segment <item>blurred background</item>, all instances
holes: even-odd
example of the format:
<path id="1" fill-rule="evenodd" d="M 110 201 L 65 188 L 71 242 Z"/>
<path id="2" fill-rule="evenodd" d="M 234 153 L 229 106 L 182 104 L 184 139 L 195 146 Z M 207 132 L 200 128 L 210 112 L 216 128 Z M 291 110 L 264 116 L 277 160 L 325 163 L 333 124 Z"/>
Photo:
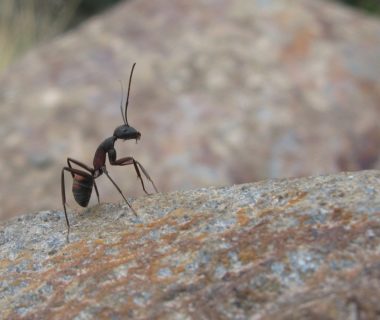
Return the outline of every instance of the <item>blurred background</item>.
<path id="1" fill-rule="evenodd" d="M 376 0 L 348 0 L 344 1 L 302 0 L 265 1 L 261 0 L 181 0 L 175 1 L 155 0 L 104 1 L 76 0 L 33 0 L 29 1 L 1 0 L 0 5 L 0 138 L 0 220 L 31 211 L 50 209 L 62 210 L 60 183 L 60 174 L 68 156 L 91 165 L 96 147 L 122 123 L 119 106 L 121 97 L 119 79 L 127 83 L 132 63 L 136 62 L 128 115 L 130 124 L 142 132 L 142 138 L 137 145 L 132 141 L 116 143 L 118 157 L 133 156 L 143 164 L 161 192 L 251 182 L 269 178 L 296 177 L 351 170 L 380 169 L 380 2 Z M 126 195 L 134 197 L 144 195 L 132 167 L 113 167 L 108 169 Z M 120 196 L 106 178 L 100 176 L 98 180 L 101 202 L 121 201 Z M 79 210 L 71 195 L 71 178 L 67 174 L 66 191 L 71 210 Z M 90 205 L 97 203 L 93 196 Z"/>

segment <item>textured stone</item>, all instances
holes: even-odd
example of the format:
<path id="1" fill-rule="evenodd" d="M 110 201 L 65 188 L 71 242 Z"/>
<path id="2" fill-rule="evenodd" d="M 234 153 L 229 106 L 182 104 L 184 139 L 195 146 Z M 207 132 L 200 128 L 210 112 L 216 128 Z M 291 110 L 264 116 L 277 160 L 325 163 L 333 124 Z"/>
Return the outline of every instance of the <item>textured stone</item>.
<path id="1" fill-rule="evenodd" d="M 84 319 L 88 318 L 121 319 L 128 317 L 139 319 L 248 319 L 378 319 L 380 312 L 378 300 L 380 293 L 380 171 L 363 171 L 361 172 L 296 179 L 272 180 L 256 183 L 147 196 L 131 201 L 138 212 L 137 219 L 124 204 L 100 204 L 79 213 L 70 212 L 71 227 L 70 244 L 66 242 L 65 220 L 62 211 L 45 211 L 16 218 L 0 225 L 0 318 L 5 319 Z"/>
<path id="2" fill-rule="evenodd" d="M 69 155 L 90 165 L 95 149 L 121 122 L 119 107 L 120 96 L 119 79 L 127 83 L 132 62 L 137 62 L 131 95 L 129 122 L 142 132 L 142 140 L 136 145 L 128 143 L 117 145 L 119 155 L 133 155 L 144 164 L 162 191 L 257 181 L 264 178 L 297 176 L 380 167 L 380 109 L 380 22 L 326 1 L 304 0 L 264 1 L 260 0 L 212 1 L 199 0 L 189 1 L 140 0 L 127 2 L 104 14 L 93 19 L 79 28 L 33 51 L 0 77 L 0 164 L 3 169 L 0 178 L 0 217 L 8 217 L 16 213 L 49 208 L 60 208 L 59 172 Z M 131 168 L 116 168 L 110 170 L 127 194 L 133 196 L 142 194 Z M 108 181 L 99 181 L 102 201 L 119 201 L 119 196 Z"/>

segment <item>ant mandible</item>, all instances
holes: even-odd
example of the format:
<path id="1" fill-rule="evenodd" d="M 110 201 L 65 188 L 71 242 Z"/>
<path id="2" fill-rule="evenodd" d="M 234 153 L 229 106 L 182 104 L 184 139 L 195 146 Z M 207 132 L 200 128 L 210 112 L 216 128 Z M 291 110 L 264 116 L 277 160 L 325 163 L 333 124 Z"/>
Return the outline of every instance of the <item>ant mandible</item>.
<path id="1" fill-rule="evenodd" d="M 125 107 L 123 112 L 123 96 L 120 105 L 121 113 L 124 124 L 116 128 L 112 136 L 106 139 L 100 144 L 95 153 L 93 161 L 93 168 L 90 167 L 77 160 L 71 158 L 67 158 L 68 167 L 63 167 L 61 174 L 61 184 L 62 200 L 67 226 L 67 235 L 69 235 L 70 229 L 70 225 L 66 210 L 66 200 L 64 174 L 65 171 L 70 172 L 73 179 L 72 191 L 75 199 L 78 204 L 83 207 L 87 207 L 91 196 L 93 187 L 95 187 L 96 196 L 99 204 L 99 194 L 95 179 L 99 177 L 104 173 L 116 188 L 132 211 L 137 217 L 137 214 L 123 194 L 121 190 L 109 174 L 106 168 L 106 155 L 108 154 L 110 164 L 117 166 L 133 165 L 145 193 L 149 194 L 146 190 L 140 171 L 141 170 L 147 179 L 151 182 L 155 192 L 158 192 L 156 186 L 143 166 L 136 160 L 132 157 L 125 157 L 117 159 L 116 151 L 114 145 L 117 139 L 128 140 L 132 139 L 139 140 L 141 137 L 141 133 L 129 125 L 127 119 L 127 111 L 132 77 L 134 68 L 137 63 L 134 63 L 131 70 Z M 84 170 L 73 168 L 72 163 L 78 166 Z"/>

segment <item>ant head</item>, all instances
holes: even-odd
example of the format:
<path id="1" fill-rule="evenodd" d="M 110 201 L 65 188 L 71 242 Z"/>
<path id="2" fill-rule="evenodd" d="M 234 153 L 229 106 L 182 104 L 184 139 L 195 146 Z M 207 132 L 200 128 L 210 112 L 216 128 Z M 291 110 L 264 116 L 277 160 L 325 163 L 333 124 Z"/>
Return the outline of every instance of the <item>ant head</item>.
<path id="1" fill-rule="evenodd" d="M 126 124 L 125 124 L 116 128 L 113 134 L 113 136 L 117 138 L 118 139 L 126 140 L 135 139 L 136 141 L 140 139 L 141 135 L 141 133 L 139 132 L 134 128 Z"/>
<path id="2" fill-rule="evenodd" d="M 131 70 L 129 81 L 127 97 L 125 107 L 123 112 L 123 87 L 121 83 L 122 95 L 122 99 L 120 105 L 121 112 L 123 121 L 124 121 L 124 124 L 116 128 L 113 135 L 115 137 L 118 139 L 127 140 L 132 139 L 136 139 L 136 143 L 141 136 L 141 133 L 139 132 L 134 128 L 130 126 L 129 125 L 127 119 L 127 111 L 129 100 L 129 96 L 133 71 L 136 64 L 137 63 L 134 63 Z"/>

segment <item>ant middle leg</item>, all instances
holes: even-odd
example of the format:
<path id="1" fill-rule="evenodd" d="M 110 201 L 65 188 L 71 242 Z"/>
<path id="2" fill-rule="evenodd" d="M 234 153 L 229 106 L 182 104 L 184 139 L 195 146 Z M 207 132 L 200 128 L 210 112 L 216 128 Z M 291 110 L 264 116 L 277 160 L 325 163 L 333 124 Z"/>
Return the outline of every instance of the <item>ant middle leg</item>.
<path id="1" fill-rule="evenodd" d="M 136 212 L 128 201 L 125 197 L 121 190 L 114 180 L 112 179 L 107 170 L 104 166 L 102 169 L 102 170 L 106 175 L 119 192 L 125 201 L 136 217 L 138 216 Z"/>

